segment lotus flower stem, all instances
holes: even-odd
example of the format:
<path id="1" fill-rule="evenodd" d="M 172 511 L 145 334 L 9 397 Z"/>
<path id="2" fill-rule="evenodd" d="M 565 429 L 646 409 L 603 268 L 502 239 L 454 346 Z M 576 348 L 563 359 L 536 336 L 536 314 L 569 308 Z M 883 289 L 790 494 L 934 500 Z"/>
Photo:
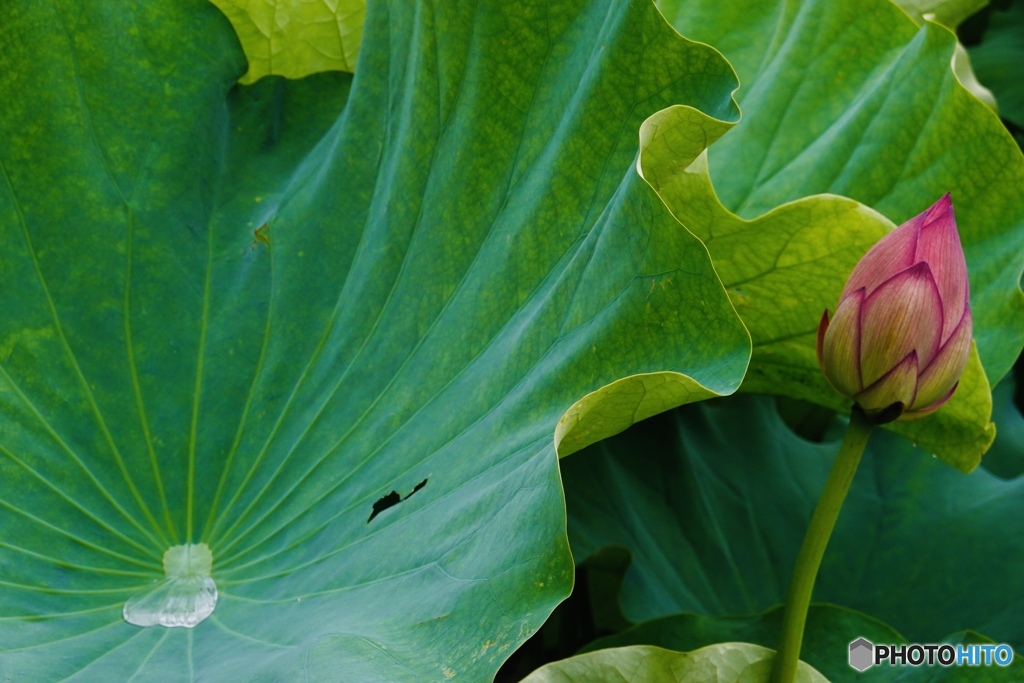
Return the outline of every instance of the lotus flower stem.
<path id="1" fill-rule="evenodd" d="M 872 430 L 873 423 L 858 406 L 853 408 L 846 433 L 814 511 L 807 531 L 797 557 L 786 602 L 780 641 L 773 667 L 772 683 L 792 683 L 795 679 L 808 609 L 815 581 L 822 558 L 841 508 L 851 484 Z"/>

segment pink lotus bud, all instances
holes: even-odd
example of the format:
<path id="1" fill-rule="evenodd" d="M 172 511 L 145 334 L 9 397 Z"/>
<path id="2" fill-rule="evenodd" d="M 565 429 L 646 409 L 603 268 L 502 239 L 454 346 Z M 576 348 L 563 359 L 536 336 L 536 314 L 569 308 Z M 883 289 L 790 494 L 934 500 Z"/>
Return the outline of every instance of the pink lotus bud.
<path id="1" fill-rule="evenodd" d="M 818 329 L 817 354 L 825 378 L 837 392 L 855 401 L 865 413 L 880 422 L 896 419 L 911 420 L 934 411 L 951 397 L 969 358 L 972 330 L 966 263 L 956 227 L 949 193 L 930 208 L 884 237 L 865 254 L 851 274 L 841 294 L 833 319 L 825 312 Z"/>

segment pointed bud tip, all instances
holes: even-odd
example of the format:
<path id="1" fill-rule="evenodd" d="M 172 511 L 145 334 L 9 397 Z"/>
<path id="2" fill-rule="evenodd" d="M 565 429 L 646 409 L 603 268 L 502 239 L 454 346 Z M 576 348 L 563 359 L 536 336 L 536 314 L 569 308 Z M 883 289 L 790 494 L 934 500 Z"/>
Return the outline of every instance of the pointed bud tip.
<path id="1" fill-rule="evenodd" d="M 950 193 L 948 191 L 923 213 L 924 219 L 921 224 L 922 229 L 937 221 L 944 221 L 944 225 L 951 226 L 956 232 L 956 226 L 953 206 Z"/>

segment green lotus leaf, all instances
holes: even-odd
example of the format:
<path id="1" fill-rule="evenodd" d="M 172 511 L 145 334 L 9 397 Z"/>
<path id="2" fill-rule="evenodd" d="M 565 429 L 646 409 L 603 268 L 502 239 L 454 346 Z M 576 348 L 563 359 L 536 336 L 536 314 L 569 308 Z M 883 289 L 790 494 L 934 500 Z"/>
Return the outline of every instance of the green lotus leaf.
<path id="1" fill-rule="evenodd" d="M 712 616 L 757 614 L 784 602 L 796 555 L 842 435 L 833 433 L 821 444 L 799 438 L 783 423 L 770 397 L 741 395 L 681 409 L 660 416 L 562 462 L 572 552 L 580 559 L 609 544 L 628 548 L 633 560 L 623 579 L 620 600 L 625 618 L 634 623 L 681 612 Z M 980 468 L 967 478 L 893 434 L 874 431 L 826 551 L 812 599 L 857 610 L 890 625 L 911 642 L 929 643 L 970 628 L 1018 650 L 1024 646 L 1024 578 L 1017 569 L 1024 560 L 1024 539 L 1013 526 L 1024 514 L 1024 478 L 1003 480 Z"/>
<path id="2" fill-rule="evenodd" d="M 525 678 L 522 683 L 662 683 L 670 681 L 674 683 L 765 683 L 769 681 L 774 652 L 764 647 L 747 643 L 725 643 L 708 646 L 691 652 L 677 652 L 657 647 L 638 645 L 601 650 L 579 655 L 544 666 Z M 801 661 L 794 682 L 801 683 L 828 683 L 827 679 L 808 665 Z"/>
<path id="3" fill-rule="evenodd" d="M 683 229 L 636 171 L 637 133 L 644 118 L 674 102 L 687 102 L 718 119 L 736 121 L 734 72 L 715 50 L 680 38 L 650 3 L 484 3 L 465 13 L 453 5 L 374 4 L 368 11 L 358 75 L 322 74 L 296 82 L 269 77 L 250 87 L 234 86 L 246 63 L 229 22 L 206 1 L 156 0 L 127 7 L 71 2 L 15 4 L 1 24 L 0 270 L 7 285 L 0 294 L 0 678 L 19 681 L 96 680 L 486 680 L 567 594 L 573 579 L 553 433 L 575 401 L 612 385 L 604 409 L 581 414 L 561 436 L 577 447 L 632 422 L 614 382 L 663 374 L 678 401 L 735 391 L 749 359 L 749 339 L 700 242 Z M 214 612 L 193 628 L 138 627 L 126 622 L 194 624 L 214 600 Z"/>
<path id="4" fill-rule="evenodd" d="M 969 268 L 979 354 L 991 384 L 1008 372 L 1024 344 L 1024 296 L 1018 286 L 1024 259 L 1024 157 L 995 116 L 960 86 L 949 68 L 957 40 L 948 30 L 932 22 L 919 27 L 887 0 L 845 0 L 841 2 L 764 3 L 751 0 L 665 0 L 659 6 L 682 35 L 716 46 L 731 61 L 743 85 L 737 95 L 745 121 L 708 150 L 711 178 L 723 206 L 745 219 L 755 218 L 785 203 L 815 194 L 832 193 L 858 200 L 899 225 L 947 191 L 951 192 Z"/>
<path id="5" fill-rule="evenodd" d="M 665 0 L 662 9 L 682 34 L 715 45 L 732 61 L 744 85 L 737 95 L 745 119 L 688 167 L 671 161 L 667 151 L 702 134 L 699 125 L 659 121 L 656 132 L 648 136 L 641 162 L 643 172 L 683 224 L 706 243 L 718 270 L 754 340 L 754 353 L 744 390 L 784 394 L 836 407 L 837 399 L 819 374 L 815 354 L 815 331 L 823 310 L 834 307 L 845 279 L 860 256 L 887 230 L 922 211 L 950 190 L 970 271 L 975 333 L 981 367 L 974 361 L 954 402 L 930 419 L 898 429 L 958 468 L 972 470 L 993 438 L 987 386 L 1004 376 L 1024 345 L 1024 298 L 1018 286 L 1024 258 L 1024 158 L 996 117 L 962 88 L 949 68 L 957 40 L 946 28 L 930 23 L 919 28 L 897 8 L 884 0 L 847 0 L 843 2 L 759 3 L 745 1 Z"/>
<path id="6" fill-rule="evenodd" d="M 224 13 L 236 31 L 250 67 L 240 79 L 240 83 L 251 84 L 265 76 L 274 75 L 297 78 L 325 71 L 354 72 L 361 44 L 366 11 L 366 0 L 335 0 L 331 2 L 299 0 L 210 0 Z"/>

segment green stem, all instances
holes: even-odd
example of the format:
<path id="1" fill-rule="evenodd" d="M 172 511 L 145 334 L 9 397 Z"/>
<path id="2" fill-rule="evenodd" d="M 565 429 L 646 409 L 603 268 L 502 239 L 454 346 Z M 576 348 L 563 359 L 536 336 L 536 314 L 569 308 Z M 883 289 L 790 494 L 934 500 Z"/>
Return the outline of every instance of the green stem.
<path id="1" fill-rule="evenodd" d="M 780 640 L 772 675 L 772 683 L 792 683 L 795 679 L 807 613 L 816 576 L 828 541 L 872 430 L 872 426 L 859 408 L 854 406 L 846 433 L 815 509 L 796 561 L 787 599 Z"/>

